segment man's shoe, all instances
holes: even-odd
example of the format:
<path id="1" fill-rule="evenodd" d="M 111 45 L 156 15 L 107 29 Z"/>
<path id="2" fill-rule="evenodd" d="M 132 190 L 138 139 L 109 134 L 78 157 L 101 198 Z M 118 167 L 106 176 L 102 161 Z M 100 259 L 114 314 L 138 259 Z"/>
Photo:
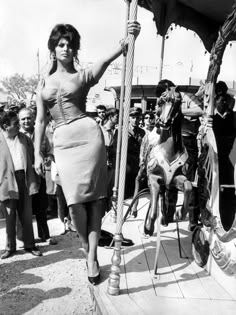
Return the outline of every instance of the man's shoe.
<path id="1" fill-rule="evenodd" d="M 27 249 L 29 248 L 26 248 L 25 251 L 30 253 L 35 256 L 42 256 L 42 253 L 36 246 L 32 248 Z"/>
<path id="2" fill-rule="evenodd" d="M 167 227 L 169 222 L 167 220 L 164 215 L 163 217 L 162 215 L 161 220 L 161 225 L 164 225 L 162 226 Z"/>
<path id="3" fill-rule="evenodd" d="M 50 238 L 49 241 L 49 245 L 57 245 L 58 243 L 56 239 L 52 238 Z"/>
<path id="4" fill-rule="evenodd" d="M 1 259 L 6 259 L 14 255 L 15 251 L 10 250 L 6 250 L 1 256 Z"/>
<path id="5" fill-rule="evenodd" d="M 38 237 L 40 238 L 36 238 L 35 241 L 35 243 L 45 243 L 48 241 L 44 238 Z"/>

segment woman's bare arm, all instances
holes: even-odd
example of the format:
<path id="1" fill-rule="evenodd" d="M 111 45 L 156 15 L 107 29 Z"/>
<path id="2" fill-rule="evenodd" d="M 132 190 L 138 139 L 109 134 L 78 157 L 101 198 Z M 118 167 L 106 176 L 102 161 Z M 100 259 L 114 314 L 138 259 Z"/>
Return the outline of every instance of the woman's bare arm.
<path id="1" fill-rule="evenodd" d="M 45 132 L 47 120 L 47 111 L 42 99 L 41 92 L 38 92 L 37 95 L 36 99 L 37 109 L 37 113 L 35 125 L 35 141 L 34 145 L 35 153 L 35 169 L 38 175 L 43 175 L 43 158 L 41 152 L 41 147 Z"/>
<path id="2" fill-rule="evenodd" d="M 123 51 L 123 47 L 128 44 L 128 36 L 124 41 L 117 45 L 117 47 L 112 50 L 112 51 L 96 62 L 92 68 L 93 76 L 96 81 L 100 81 L 99 80 L 102 76 L 112 61 L 113 61 L 121 55 Z M 129 21 L 128 24 L 128 34 L 131 34 L 135 36 L 135 39 L 139 34 L 141 29 L 140 24 L 136 21 Z"/>
<path id="3" fill-rule="evenodd" d="M 37 107 L 37 113 L 35 125 L 35 152 L 39 153 L 40 151 L 41 153 L 41 146 L 45 133 L 47 118 L 46 113 L 47 115 L 47 112 L 44 104 L 42 100 L 41 93 L 40 93 L 38 94 L 37 95 L 36 101 Z"/>

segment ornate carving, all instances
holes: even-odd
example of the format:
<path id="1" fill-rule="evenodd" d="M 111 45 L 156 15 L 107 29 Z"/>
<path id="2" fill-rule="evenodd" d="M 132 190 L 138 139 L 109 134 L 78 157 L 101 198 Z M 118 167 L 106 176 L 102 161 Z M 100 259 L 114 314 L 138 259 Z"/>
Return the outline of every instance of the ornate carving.
<path id="1" fill-rule="evenodd" d="M 193 233 L 192 240 L 192 251 L 194 258 L 195 262 L 201 267 L 205 266 L 208 260 L 210 250 L 209 249 L 209 243 L 205 234 L 201 227 L 197 227 L 194 231 Z"/>
<path id="2" fill-rule="evenodd" d="M 229 242 L 236 239 L 236 216 L 234 220 L 234 221 L 230 230 L 226 232 L 223 227 L 221 221 L 218 217 L 215 217 L 214 220 L 214 229 L 217 236 L 220 241 L 226 243 L 224 242 Z"/>
<path id="3" fill-rule="evenodd" d="M 204 241 L 202 243 L 202 236 L 204 231 L 209 234 L 208 239 L 212 255 L 220 268 L 229 275 L 236 276 L 236 217 L 230 230 L 226 232 L 222 226 L 219 209 L 219 182 L 217 175 L 219 172 L 218 167 L 217 150 L 214 137 L 212 130 L 212 116 L 214 112 L 214 88 L 220 69 L 225 48 L 227 44 L 236 35 L 236 6 L 234 6 L 232 12 L 228 17 L 219 32 L 219 36 L 214 45 L 211 52 L 210 63 L 205 87 L 204 100 L 204 105 L 206 114 L 202 124 L 200 140 L 201 146 L 201 154 L 199 160 L 198 174 L 199 178 L 198 183 L 201 214 L 201 218 L 204 225 L 201 231 L 195 233 L 193 239 L 193 254 L 195 259 L 198 264 L 204 266 L 207 261 L 206 257 L 209 252 Z"/>
<path id="4" fill-rule="evenodd" d="M 219 34 L 217 39 L 211 51 L 210 62 L 210 63 L 207 76 L 207 82 L 211 82 L 215 83 L 219 74 L 223 56 L 225 49 L 226 46 L 230 40 L 235 37 L 236 33 L 236 6 L 234 6 L 233 10 L 226 20 L 222 27 L 219 31 Z"/>
<path id="5" fill-rule="evenodd" d="M 234 241 L 232 244 L 225 244 L 216 238 L 213 242 L 213 246 L 211 250 L 213 256 L 219 267 L 227 274 L 231 276 L 236 276 L 236 257 L 235 253 L 236 249 L 236 245 Z M 234 245 L 234 249 L 230 248 Z"/>
<path id="6" fill-rule="evenodd" d="M 111 295 L 119 295 L 120 274 L 121 252 L 121 246 L 123 238 L 123 235 L 121 234 L 115 234 L 114 238 L 115 244 L 112 260 L 111 272 L 109 276 L 108 287 L 108 293 Z"/>
<path id="7" fill-rule="evenodd" d="M 201 153 L 199 158 L 198 175 L 198 183 L 199 199 L 199 203 L 201 215 L 201 220 L 204 225 L 208 227 L 212 226 L 212 214 L 211 210 L 207 208 L 207 201 L 209 200 L 211 192 L 212 184 L 212 172 L 210 160 L 209 155 L 209 145 L 205 143 L 202 147 Z"/>
<path id="8" fill-rule="evenodd" d="M 209 67 L 206 81 L 207 87 L 205 94 L 204 101 L 205 107 L 207 107 L 208 115 L 213 115 L 214 105 L 213 98 L 214 94 L 213 89 L 220 71 L 223 56 L 226 46 L 231 39 L 236 37 L 236 6 L 235 4 L 231 13 L 226 20 L 222 27 L 219 31 L 218 37 L 211 51 L 210 59 L 210 63 Z"/>

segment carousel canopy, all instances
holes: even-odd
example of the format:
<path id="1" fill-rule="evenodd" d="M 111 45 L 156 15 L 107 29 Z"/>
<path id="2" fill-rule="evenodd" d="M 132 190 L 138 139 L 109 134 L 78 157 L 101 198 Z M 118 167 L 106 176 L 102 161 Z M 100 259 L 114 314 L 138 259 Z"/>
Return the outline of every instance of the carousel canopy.
<path id="1" fill-rule="evenodd" d="M 236 2 L 236 0 L 138 0 L 139 5 L 153 12 L 158 34 L 164 36 L 172 23 L 182 26 L 197 33 L 203 42 L 206 49 L 210 52 L 213 43 L 217 37 L 219 28 L 222 26 L 227 17 L 232 11 L 233 6 Z"/>

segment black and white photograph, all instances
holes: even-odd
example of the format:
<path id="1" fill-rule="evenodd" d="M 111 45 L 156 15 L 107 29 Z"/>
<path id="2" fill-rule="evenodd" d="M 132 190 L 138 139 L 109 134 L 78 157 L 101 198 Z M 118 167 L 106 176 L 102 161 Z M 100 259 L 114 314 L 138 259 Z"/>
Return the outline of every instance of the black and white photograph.
<path id="1" fill-rule="evenodd" d="M 236 309 L 236 0 L 0 0 L 0 315 L 210 315 L 235 315 Z"/>

